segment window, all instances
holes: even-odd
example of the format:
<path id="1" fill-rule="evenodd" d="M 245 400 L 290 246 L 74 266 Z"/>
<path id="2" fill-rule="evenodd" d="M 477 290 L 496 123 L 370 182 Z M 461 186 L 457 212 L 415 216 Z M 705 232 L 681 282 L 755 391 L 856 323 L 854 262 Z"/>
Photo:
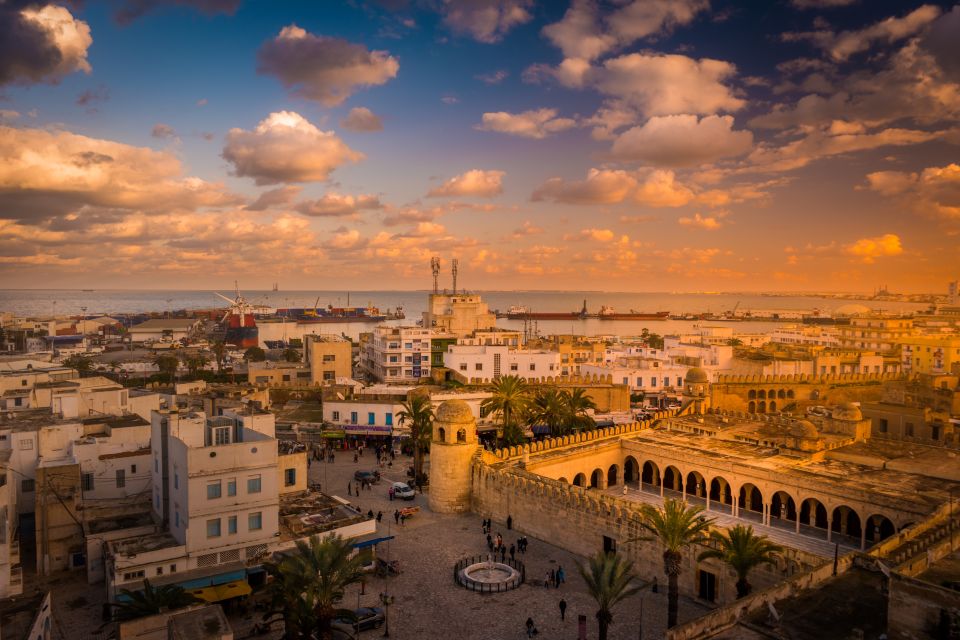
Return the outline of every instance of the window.
<path id="1" fill-rule="evenodd" d="M 137 571 L 129 572 L 123 574 L 123 579 L 126 581 L 144 578 L 145 574 L 145 570 L 141 570 Z"/>
<path id="2" fill-rule="evenodd" d="M 238 525 L 237 516 L 230 516 L 228 519 L 228 535 L 236 534 L 238 530 Z"/>
<path id="3" fill-rule="evenodd" d="M 392 426 L 393 424 L 393 414 L 389 412 L 388 411 L 385 415 L 385 425 L 388 426 Z"/>
<path id="4" fill-rule="evenodd" d="M 137 465 L 133 464 L 135 465 L 131 465 L 130 470 L 131 474 L 136 474 L 137 469 Z"/>
<path id="5" fill-rule="evenodd" d="M 207 538 L 217 537 L 221 537 L 221 521 L 218 517 L 217 519 L 212 519 L 207 521 Z"/>
<path id="6" fill-rule="evenodd" d="M 333 411 L 332 414 L 332 420 L 335 421 L 339 421 L 340 419 L 340 412 L 338 411 Z"/>
<path id="7" fill-rule="evenodd" d="M 325 381 L 335 381 L 336 377 L 336 372 L 334 371 L 324 371 L 323 374 L 323 378 L 321 378 Z"/>
<path id="8" fill-rule="evenodd" d="M 161 576 L 159 575 L 163 575 L 163 567 L 161 566 L 157 567 L 156 568 L 156 575 Z"/>
<path id="9" fill-rule="evenodd" d="M 284 475 L 285 487 L 294 486 L 296 483 L 296 468 L 290 468 L 284 470 Z"/>
<path id="10" fill-rule="evenodd" d="M 655 377 L 651 377 L 651 387 L 656 387 L 657 385 L 657 378 Z"/>
<path id="11" fill-rule="evenodd" d="M 174 487 L 175 489 L 179 489 L 179 480 L 178 475 L 175 471 L 174 476 Z"/>
<path id="12" fill-rule="evenodd" d="M 368 425 L 375 425 L 376 423 L 375 417 L 375 413 L 373 412 L 368 412 Z"/>
<path id="13" fill-rule="evenodd" d="M 221 497 L 222 493 L 221 481 L 218 480 L 213 482 L 208 482 L 207 487 L 207 499 L 216 499 Z"/>
<path id="14" fill-rule="evenodd" d="M 19 446 L 20 450 L 33 450 L 33 443 L 32 439 L 27 438 L 27 439 L 20 440 Z"/>
<path id="15" fill-rule="evenodd" d="M 351 412 L 351 416 L 350 423 L 355 425 L 356 423 L 357 425 L 358 417 L 358 413 L 356 412 Z"/>
<path id="16" fill-rule="evenodd" d="M 23 479 L 21 482 L 21 492 L 33 492 L 35 489 L 35 480 L 31 479 Z"/>
<path id="17" fill-rule="evenodd" d="M 170 573 L 175 573 L 177 569 L 177 565 L 175 564 L 171 564 L 170 567 Z"/>
<path id="18" fill-rule="evenodd" d="M 262 512 L 256 512 L 248 515 L 248 530 L 252 531 L 261 530 L 262 528 Z"/>
<path id="19" fill-rule="evenodd" d="M 218 427 L 213 429 L 214 441 L 214 445 L 224 445 L 230 443 L 230 427 Z"/>
<path id="20" fill-rule="evenodd" d="M 116 488 L 125 488 L 125 469 L 116 469 Z"/>
<path id="21" fill-rule="evenodd" d="M 179 513 L 177 510 L 175 513 L 175 527 L 179 529 L 180 523 Z"/>
<path id="22" fill-rule="evenodd" d="M 227 481 L 227 496 L 236 496 L 237 488 L 236 479 L 232 478 Z"/>
<path id="23" fill-rule="evenodd" d="M 323 363 L 333 363 L 337 360 L 335 355 L 328 354 L 324 354 L 322 360 Z"/>
<path id="24" fill-rule="evenodd" d="M 913 437 L 914 433 L 914 427 L 913 423 L 907 423 L 906 426 L 905 435 L 908 437 Z"/>
<path id="25" fill-rule="evenodd" d="M 93 473 L 82 473 L 82 491 L 92 491 L 94 488 L 94 477 Z"/>
<path id="26" fill-rule="evenodd" d="M 881 418 L 880 420 L 879 418 L 879 432 L 882 433 L 887 433 L 888 431 L 888 420 L 886 419 Z"/>
<path id="27" fill-rule="evenodd" d="M 467 363 L 464 362 L 459 364 L 459 370 L 462 371 L 467 371 Z"/>
<path id="28" fill-rule="evenodd" d="M 475 366 L 475 370 L 478 371 L 482 371 L 483 369 L 483 364 L 481 363 L 476 363 Z"/>
<path id="29" fill-rule="evenodd" d="M 516 363 L 511 363 L 510 366 L 510 371 L 517 371 L 518 369 L 518 364 Z"/>
<path id="30" fill-rule="evenodd" d="M 259 475 L 248 477 L 247 486 L 247 493 L 261 493 L 261 476 Z"/>
<path id="31" fill-rule="evenodd" d="M 530 363 L 529 368 L 530 371 L 534 371 L 536 370 L 536 366 L 535 363 Z"/>
<path id="32" fill-rule="evenodd" d="M 939 440 L 940 436 L 940 425 L 931 425 L 931 439 L 935 440 Z"/>

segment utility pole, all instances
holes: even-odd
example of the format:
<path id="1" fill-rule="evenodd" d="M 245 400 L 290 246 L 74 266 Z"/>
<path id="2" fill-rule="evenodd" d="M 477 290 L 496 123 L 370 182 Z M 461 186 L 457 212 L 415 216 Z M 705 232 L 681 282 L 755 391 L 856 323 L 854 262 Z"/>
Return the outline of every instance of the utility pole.
<path id="1" fill-rule="evenodd" d="M 452 282 L 453 294 L 456 295 L 457 291 L 458 262 L 458 258 L 452 258 Z"/>

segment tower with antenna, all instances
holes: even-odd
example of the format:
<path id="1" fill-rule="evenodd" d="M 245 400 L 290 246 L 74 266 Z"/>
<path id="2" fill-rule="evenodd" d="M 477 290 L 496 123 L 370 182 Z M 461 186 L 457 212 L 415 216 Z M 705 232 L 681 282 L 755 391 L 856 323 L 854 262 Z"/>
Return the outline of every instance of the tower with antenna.
<path id="1" fill-rule="evenodd" d="M 431 258 L 431 268 L 433 276 L 433 293 L 438 295 L 438 280 L 440 272 L 440 258 L 435 256 Z"/>
<path id="2" fill-rule="evenodd" d="M 456 295 L 457 291 L 458 258 L 452 258 L 452 290 L 453 295 Z"/>

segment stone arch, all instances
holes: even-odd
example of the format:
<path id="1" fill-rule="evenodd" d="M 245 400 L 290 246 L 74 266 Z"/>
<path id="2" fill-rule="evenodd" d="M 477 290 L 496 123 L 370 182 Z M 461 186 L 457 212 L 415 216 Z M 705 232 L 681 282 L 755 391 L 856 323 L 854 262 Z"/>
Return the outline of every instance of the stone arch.
<path id="1" fill-rule="evenodd" d="M 786 393 L 785 389 L 779 389 L 777 393 L 777 398 L 780 399 L 785 399 L 786 397 Z"/>
<path id="2" fill-rule="evenodd" d="M 757 396 L 755 396 L 759 399 L 765 399 L 766 397 L 766 391 L 761 389 L 757 391 Z"/>
<path id="3" fill-rule="evenodd" d="M 711 479 L 710 486 L 710 497 L 711 501 L 732 506 L 732 489 L 729 483 L 723 477 L 717 476 Z"/>
<path id="4" fill-rule="evenodd" d="M 585 474 L 581 472 L 574 476 L 573 485 L 576 486 L 583 487 L 587 485 L 587 480 Z"/>
<path id="5" fill-rule="evenodd" d="M 766 412 L 766 402 L 762 400 L 758 402 L 757 408 L 757 412 L 761 414 L 767 413 Z"/>
<path id="6" fill-rule="evenodd" d="M 607 487 L 615 486 L 618 484 L 619 468 L 618 464 L 612 464 L 609 468 L 607 472 Z"/>
<path id="7" fill-rule="evenodd" d="M 792 496 L 785 491 L 781 490 L 775 493 L 771 500 L 770 518 L 785 521 L 795 522 L 797 518 L 797 510 L 796 503 Z"/>
<path id="8" fill-rule="evenodd" d="M 558 481 L 567 484 L 569 484 L 569 480 L 568 479 L 564 477 L 560 477 L 559 479 L 558 477 Z"/>
<path id="9" fill-rule="evenodd" d="M 756 402 L 754 401 L 750 401 L 748 405 L 748 413 L 752 414 L 756 413 Z"/>
<path id="10" fill-rule="evenodd" d="M 776 406 L 776 401 L 771 400 L 769 404 L 768 411 L 771 412 L 775 412 L 776 410 L 777 404 Z"/>
<path id="11" fill-rule="evenodd" d="M 447 441 L 446 440 L 446 431 L 444 427 L 439 427 L 437 431 L 438 435 L 438 441 L 443 442 Z"/>
<path id="12" fill-rule="evenodd" d="M 465 429 L 461 429 L 457 431 L 457 442 L 460 443 L 466 443 L 466 431 Z"/>
<path id="13" fill-rule="evenodd" d="M 811 497 L 803 500 L 801 504 L 800 515 L 800 524 L 816 528 L 827 530 L 829 523 L 827 510 L 823 503 L 817 499 Z"/>
<path id="14" fill-rule="evenodd" d="M 768 399 L 775 399 L 777 396 L 776 390 L 774 389 L 770 389 L 767 395 Z"/>
<path id="15" fill-rule="evenodd" d="M 601 468 L 596 468 L 592 473 L 590 477 L 590 488 L 603 488 L 604 474 Z"/>
<path id="16" fill-rule="evenodd" d="M 755 389 L 750 389 L 748 393 L 748 399 L 756 399 L 757 395 L 757 393 Z"/>
<path id="17" fill-rule="evenodd" d="M 709 488 L 705 481 L 704 477 L 697 471 L 692 471 L 686 476 L 685 483 L 686 493 L 695 497 L 706 499 L 706 494 Z"/>
<path id="18" fill-rule="evenodd" d="M 790 399 L 794 399 L 795 397 L 795 391 L 792 389 L 788 389 L 787 392 L 787 398 Z"/>
<path id="19" fill-rule="evenodd" d="M 866 519 L 866 523 L 865 538 L 867 543 L 876 544 L 890 537 L 896 533 L 896 528 L 893 522 L 888 518 L 881 514 L 875 514 Z"/>
<path id="20" fill-rule="evenodd" d="M 648 484 L 658 488 L 661 484 L 661 480 L 660 471 L 658 465 L 652 461 L 647 461 L 643 463 L 641 479 L 643 484 Z"/>
<path id="21" fill-rule="evenodd" d="M 761 490 L 751 483 L 744 483 L 741 487 L 739 493 L 739 509 L 742 511 L 749 511 L 763 514 L 763 496 Z"/>
<path id="22" fill-rule="evenodd" d="M 627 456 L 624 462 L 624 481 L 627 483 L 640 482 L 640 466 L 636 459 L 632 456 Z"/>
<path id="23" fill-rule="evenodd" d="M 841 505 L 833 509 L 831 520 L 831 531 L 843 535 L 853 538 L 859 541 L 862 533 L 862 528 L 860 516 L 855 510 L 845 505 Z"/>
<path id="24" fill-rule="evenodd" d="M 673 490 L 677 492 L 682 492 L 683 488 L 683 476 L 677 468 L 669 464 L 663 471 L 663 483 L 664 489 Z"/>

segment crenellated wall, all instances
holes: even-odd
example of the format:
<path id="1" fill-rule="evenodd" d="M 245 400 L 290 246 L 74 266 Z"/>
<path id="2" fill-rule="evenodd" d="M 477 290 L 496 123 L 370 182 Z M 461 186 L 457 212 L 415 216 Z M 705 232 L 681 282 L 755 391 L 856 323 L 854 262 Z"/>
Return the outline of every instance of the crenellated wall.
<path id="1" fill-rule="evenodd" d="M 905 375 L 897 373 L 851 373 L 831 375 L 810 375 L 804 374 L 735 376 L 721 375 L 711 387 L 711 404 L 715 408 L 753 413 L 775 412 L 797 403 L 806 404 L 814 403 L 823 405 L 880 400 L 883 394 L 883 383 L 904 380 Z"/>

